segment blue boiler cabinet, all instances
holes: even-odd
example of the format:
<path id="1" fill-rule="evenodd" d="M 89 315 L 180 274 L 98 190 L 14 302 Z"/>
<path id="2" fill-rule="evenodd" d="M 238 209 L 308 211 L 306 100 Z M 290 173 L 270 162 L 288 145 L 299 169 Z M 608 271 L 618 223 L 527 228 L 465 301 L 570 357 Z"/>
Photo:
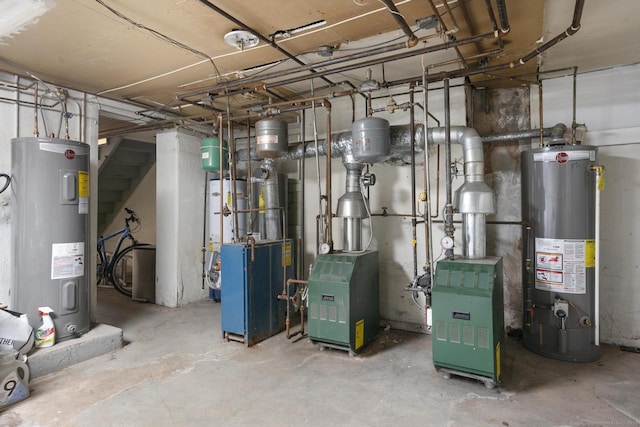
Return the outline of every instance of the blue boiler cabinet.
<path id="1" fill-rule="evenodd" d="M 291 309 L 290 303 L 276 299 L 282 293 L 287 280 L 294 277 L 293 252 L 293 245 L 291 240 L 256 243 L 253 249 L 248 243 L 224 244 L 221 249 L 221 281 L 225 284 L 221 291 L 221 322 L 224 339 L 243 342 L 249 347 L 284 330 L 287 309 Z"/>

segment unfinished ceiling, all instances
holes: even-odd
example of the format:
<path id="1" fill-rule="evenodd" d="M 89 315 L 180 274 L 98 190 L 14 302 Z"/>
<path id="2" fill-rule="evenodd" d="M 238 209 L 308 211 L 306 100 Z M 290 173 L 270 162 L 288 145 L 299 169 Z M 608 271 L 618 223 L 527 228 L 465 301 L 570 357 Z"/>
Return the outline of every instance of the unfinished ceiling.
<path id="1" fill-rule="evenodd" d="M 459 1 L 427 0 L 307 0 L 303 1 L 203 0 L 2 0 L 3 15 L 0 19 L 0 69 L 35 76 L 46 81 L 114 99 L 132 102 L 154 111 L 197 117 L 228 108 L 234 110 L 289 99 L 309 97 L 313 86 L 315 93 L 356 91 L 367 78 L 369 68 L 373 79 L 385 86 L 421 79 L 425 67 L 431 80 L 468 74 L 475 85 L 521 84 L 523 79 L 535 81 L 539 63 L 536 50 L 571 26 L 579 0 L 518 1 L 474 0 Z M 614 13 L 601 2 L 586 1 L 581 30 L 541 54 L 544 69 L 577 65 L 581 71 L 639 61 L 638 43 L 619 43 L 603 55 L 596 55 L 582 41 L 604 40 L 602 33 L 607 27 L 599 20 Z M 615 13 L 633 32 L 630 41 L 637 40 L 638 27 L 624 20 L 625 13 Z M 638 10 L 636 0 L 621 0 L 615 4 Z M 528 76 L 514 80 L 504 79 L 505 75 Z M 599 28 L 599 36 L 586 26 Z M 523 66 L 518 59 L 531 57 Z"/>

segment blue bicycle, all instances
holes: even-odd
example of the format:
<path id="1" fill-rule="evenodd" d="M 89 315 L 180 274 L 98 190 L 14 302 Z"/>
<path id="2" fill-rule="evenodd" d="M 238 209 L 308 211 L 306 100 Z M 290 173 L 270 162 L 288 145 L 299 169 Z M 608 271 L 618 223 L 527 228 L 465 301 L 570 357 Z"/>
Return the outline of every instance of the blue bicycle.
<path id="1" fill-rule="evenodd" d="M 148 246 L 148 244 L 140 243 L 134 238 L 132 233 L 138 230 L 141 226 L 141 221 L 134 211 L 127 208 L 124 209 L 128 215 L 125 219 L 125 227 L 117 231 L 106 236 L 101 236 L 98 241 L 97 248 L 98 255 L 97 276 L 98 286 L 101 285 L 111 284 L 116 290 L 126 296 L 132 297 L 132 262 L 133 250 L 137 247 Z M 120 235 L 114 251 L 111 256 L 107 253 L 104 242 Z M 130 245 L 121 250 L 125 240 L 129 240 Z M 131 224 L 135 224 L 134 229 L 131 228 Z"/>

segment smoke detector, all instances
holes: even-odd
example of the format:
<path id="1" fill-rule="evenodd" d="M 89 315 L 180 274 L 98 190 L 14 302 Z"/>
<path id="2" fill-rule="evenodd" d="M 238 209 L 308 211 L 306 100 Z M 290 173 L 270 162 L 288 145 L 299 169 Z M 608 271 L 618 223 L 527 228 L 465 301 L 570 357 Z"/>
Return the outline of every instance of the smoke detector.
<path id="1" fill-rule="evenodd" d="M 235 47 L 239 50 L 243 50 L 246 48 L 250 48 L 256 46 L 259 42 L 259 38 L 254 34 L 249 31 L 243 30 L 233 30 L 225 34 L 224 41 L 229 45 Z"/>

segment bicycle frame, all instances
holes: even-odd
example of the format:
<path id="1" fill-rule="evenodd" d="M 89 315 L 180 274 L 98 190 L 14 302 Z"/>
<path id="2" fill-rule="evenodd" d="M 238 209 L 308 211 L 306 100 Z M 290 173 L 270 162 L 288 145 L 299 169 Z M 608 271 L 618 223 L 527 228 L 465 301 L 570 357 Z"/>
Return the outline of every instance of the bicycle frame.
<path id="1" fill-rule="evenodd" d="M 128 238 L 132 240 L 132 244 L 138 243 L 131 233 L 128 222 L 127 222 L 125 227 L 117 231 L 106 236 L 101 236 L 97 245 L 97 250 L 101 260 L 105 267 L 102 275 L 110 273 L 113 266 L 112 262 L 116 257 L 119 252 L 123 242 Z M 105 242 L 120 234 L 120 236 L 110 260 L 107 255 L 105 246 Z"/>

